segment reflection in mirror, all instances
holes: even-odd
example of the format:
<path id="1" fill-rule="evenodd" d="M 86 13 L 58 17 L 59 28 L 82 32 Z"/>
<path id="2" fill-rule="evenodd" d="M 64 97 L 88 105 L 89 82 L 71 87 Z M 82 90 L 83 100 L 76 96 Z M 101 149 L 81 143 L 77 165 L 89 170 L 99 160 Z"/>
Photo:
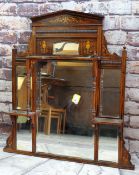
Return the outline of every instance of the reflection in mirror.
<path id="1" fill-rule="evenodd" d="M 31 120 L 28 118 L 24 116 L 18 116 L 17 121 L 17 150 L 33 151 L 32 150 L 32 139 L 31 124 Z"/>
<path id="2" fill-rule="evenodd" d="M 87 159 L 93 159 L 94 155 L 93 150 L 93 130 L 91 125 L 92 93 L 92 87 L 93 83 L 92 74 L 92 63 L 78 62 L 53 62 L 45 64 L 41 69 L 41 114 L 38 118 L 37 135 L 37 152 L 42 152 L 65 156 L 82 158 Z"/>
<path id="3" fill-rule="evenodd" d="M 120 69 L 103 69 L 101 74 L 102 76 L 101 85 L 101 107 L 100 116 L 106 117 L 110 117 L 119 118 L 119 114 L 120 98 L 120 76 L 121 72 Z"/>
<path id="4" fill-rule="evenodd" d="M 27 81 L 26 75 L 26 71 L 25 66 L 16 66 L 16 70 L 17 80 L 16 78 L 17 84 L 17 94 L 16 92 L 17 98 L 17 104 L 16 102 L 17 106 L 17 109 L 24 110 L 26 110 L 27 104 L 27 94 L 26 79 Z"/>
<path id="5" fill-rule="evenodd" d="M 62 42 L 54 43 L 53 46 L 53 54 L 56 55 L 79 55 L 79 43 L 70 42 L 68 41 L 69 42 L 64 41 L 66 42 Z"/>
<path id="6" fill-rule="evenodd" d="M 118 131 L 117 127 L 113 126 L 103 125 L 101 125 L 99 129 L 100 133 L 99 131 L 99 160 L 103 160 L 115 162 L 118 162 Z"/>

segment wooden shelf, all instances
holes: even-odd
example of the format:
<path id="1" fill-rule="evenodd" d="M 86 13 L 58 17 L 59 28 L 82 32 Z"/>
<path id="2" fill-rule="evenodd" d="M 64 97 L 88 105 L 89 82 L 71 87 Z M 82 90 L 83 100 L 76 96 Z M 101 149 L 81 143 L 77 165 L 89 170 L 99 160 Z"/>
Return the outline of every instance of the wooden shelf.
<path id="1" fill-rule="evenodd" d="M 122 123 L 123 125 L 123 123 L 122 119 L 118 119 L 106 118 L 99 118 L 101 117 L 93 119 L 93 124 L 97 124 L 110 125 L 115 125 L 120 126 Z"/>
<path id="2" fill-rule="evenodd" d="M 6 113 L 6 114 L 14 116 L 26 116 L 27 117 L 32 116 L 36 114 L 36 112 L 30 112 L 19 110 L 13 110 L 11 111 Z"/>

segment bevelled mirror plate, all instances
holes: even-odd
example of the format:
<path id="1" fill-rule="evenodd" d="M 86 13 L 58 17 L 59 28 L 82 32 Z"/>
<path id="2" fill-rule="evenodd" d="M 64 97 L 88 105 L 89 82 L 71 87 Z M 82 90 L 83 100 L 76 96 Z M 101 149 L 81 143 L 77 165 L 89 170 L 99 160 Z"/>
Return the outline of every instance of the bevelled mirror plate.
<path id="1" fill-rule="evenodd" d="M 30 118 L 29 118 L 25 116 L 19 115 L 17 118 L 17 134 L 16 132 L 17 138 L 17 150 L 31 151 L 30 152 L 32 151 L 32 133 L 31 126 L 31 122 Z"/>
<path id="2" fill-rule="evenodd" d="M 27 81 L 26 70 L 25 66 L 16 66 L 16 76 L 17 74 L 16 81 L 16 85 L 17 83 L 16 88 L 17 89 L 16 92 L 17 92 L 16 97 L 17 101 L 16 99 L 17 102 L 16 105 L 16 109 L 21 110 L 26 110 L 27 108 L 27 85 L 26 87 Z"/>
<path id="3" fill-rule="evenodd" d="M 99 151 L 98 155 L 99 160 L 102 160 L 114 162 L 118 162 L 118 128 L 114 126 L 105 125 L 101 125 L 99 128 Z"/>
<path id="4" fill-rule="evenodd" d="M 65 42 L 58 42 L 53 44 L 53 55 L 79 55 L 79 43 L 69 42 L 63 41 Z"/>
<path id="5" fill-rule="evenodd" d="M 102 69 L 101 74 L 101 99 L 100 116 L 104 117 L 113 118 L 119 118 L 120 104 L 120 86 L 121 70 L 119 69 Z"/>
<path id="6" fill-rule="evenodd" d="M 92 89 L 93 85 L 92 68 L 92 62 L 74 62 L 66 61 L 68 62 L 58 61 L 51 61 L 41 67 L 40 72 L 41 70 L 41 113 L 38 117 L 37 140 L 37 152 L 41 152 L 50 153 L 56 155 L 81 158 L 84 159 L 94 159 L 94 152 L 93 129 L 91 125 L 91 121 L 92 115 L 91 116 L 92 102 Z"/>

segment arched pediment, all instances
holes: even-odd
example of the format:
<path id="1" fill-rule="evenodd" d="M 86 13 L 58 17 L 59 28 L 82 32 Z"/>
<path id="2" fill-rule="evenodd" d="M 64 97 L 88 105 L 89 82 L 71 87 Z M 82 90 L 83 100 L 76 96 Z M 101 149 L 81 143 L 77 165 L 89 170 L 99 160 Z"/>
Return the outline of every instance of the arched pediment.
<path id="1" fill-rule="evenodd" d="M 33 25 L 37 23 L 44 23 L 42 24 L 46 23 L 46 25 L 61 25 L 78 24 L 94 24 L 92 23 L 97 24 L 102 24 L 103 16 L 99 15 L 85 13 L 73 11 L 67 10 L 60 10 L 62 11 L 58 11 L 56 12 L 50 13 L 43 15 L 35 17 L 32 17 L 31 19 L 33 23 Z"/>

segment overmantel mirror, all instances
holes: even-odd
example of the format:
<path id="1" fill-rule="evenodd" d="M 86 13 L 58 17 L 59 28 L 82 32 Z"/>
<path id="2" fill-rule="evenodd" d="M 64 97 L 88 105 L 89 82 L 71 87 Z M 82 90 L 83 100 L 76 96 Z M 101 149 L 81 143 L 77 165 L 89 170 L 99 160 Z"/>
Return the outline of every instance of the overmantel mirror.
<path id="1" fill-rule="evenodd" d="M 40 16 L 31 18 L 32 22 L 32 33 L 28 46 L 28 50 L 24 52 L 19 52 L 17 48 L 14 48 L 12 54 L 12 80 L 13 84 L 12 89 L 13 94 L 12 99 L 13 110 L 9 114 L 12 121 L 12 129 L 11 134 L 7 140 L 7 144 L 3 151 L 60 159 L 115 167 L 133 169 L 134 167 L 130 162 L 130 156 L 124 145 L 123 135 L 124 115 L 125 70 L 126 68 L 126 49 L 123 47 L 122 57 L 108 52 L 105 39 L 103 35 L 102 26 L 103 16 L 65 10 Z"/>

